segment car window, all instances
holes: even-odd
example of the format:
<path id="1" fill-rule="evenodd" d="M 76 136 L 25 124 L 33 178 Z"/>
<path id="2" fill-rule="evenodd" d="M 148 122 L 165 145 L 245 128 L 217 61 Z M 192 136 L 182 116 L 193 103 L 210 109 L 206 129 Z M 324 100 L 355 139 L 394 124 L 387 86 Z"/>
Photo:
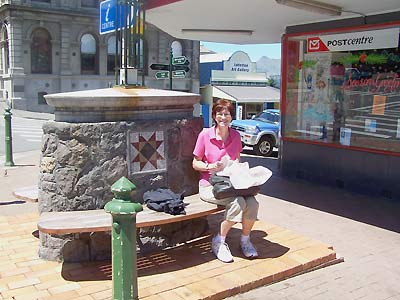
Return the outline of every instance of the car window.
<path id="1" fill-rule="evenodd" d="M 280 121 L 280 114 L 276 112 L 262 112 L 260 113 L 254 117 L 254 119 L 266 122 L 275 123 L 279 123 Z"/>

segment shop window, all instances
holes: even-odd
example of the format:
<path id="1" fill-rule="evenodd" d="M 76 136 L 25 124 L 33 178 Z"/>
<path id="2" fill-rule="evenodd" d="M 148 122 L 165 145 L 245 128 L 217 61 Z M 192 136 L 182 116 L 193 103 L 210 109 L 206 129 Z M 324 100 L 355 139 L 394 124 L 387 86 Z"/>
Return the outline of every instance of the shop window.
<path id="1" fill-rule="evenodd" d="M 173 41 L 171 44 L 171 46 L 173 57 L 183 56 L 182 55 L 182 44 L 178 41 Z"/>
<path id="2" fill-rule="evenodd" d="M 84 34 L 81 38 L 81 74 L 98 74 L 98 57 L 97 44 L 96 40 L 92 34 L 86 33 L 88 34 Z"/>
<path id="3" fill-rule="evenodd" d="M 400 73 L 399 26 L 374 28 L 363 31 L 340 32 L 325 34 L 314 34 L 285 37 L 285 72 L 286 90 L 284 94 L 285 112 L 284 138 L 341 147 L 352 147 L 359 150 L 389 152 L 400 153 Z"/>
<path id="4" fill-rule="evenodd" d="M 31 46 L 31 73 L 46 74 L 52 74 L 52 53 L 51 40 L 50 35 L 46 29 L 40 28 L 33 31 L 31 41 L 32 39 Z"/>
<path id="5" fill-rule="evenodd" d="M 273 102 L 270 102 L 266 103 L 266 109 L 274 109 L 274 103 Z"/>

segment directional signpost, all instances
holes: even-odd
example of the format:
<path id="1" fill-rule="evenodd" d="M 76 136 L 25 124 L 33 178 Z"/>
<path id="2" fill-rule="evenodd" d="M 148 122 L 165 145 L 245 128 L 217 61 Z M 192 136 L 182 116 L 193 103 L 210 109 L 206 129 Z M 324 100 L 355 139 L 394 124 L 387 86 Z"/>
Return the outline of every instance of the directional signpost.
<path id="1" fill-rule="evenodd" d="M 169 69 L 169 65 L 167 64 L 151 64 L 150 67 L 152 70 L 156 70 L 163 71 L 161 70 L 168 71 Z"/>
<path id="2" fill-rule="evenodd" d="M 169 65 L 167 64 L 151 64 L 150 67 L 152 70 L 161 71 L 169 71 Z M 171 68 L 172 71 L 175 71 L 182 70 L 186 72 L 187 72 L 191 69 L 187 66 L 183 65 L 172 65 Z"/>
<path id="3" fill-rule="evenodd" d="M 172 77 L 175 78 L 185 78 L 186 76 L 186 72 L 184 70 L 180 70 L 178 71 L 173 71 L 172 73 Z"/>
<path id="4" fill-rule="evenodd" d="M 190 72 L 189 62 L 185 56 L 172 57 L 172 50 L 170 54 L 169 64 L 158 64 L 158 63 L 150 65 L 150 69 L 158 71 L 155 75 L 156 79 L 170 79 L 170 88 L 172 91 L 172 78 L 186 78 L 186 72 Z"/>
<path id="5" fill-rule="evenodd" d="M 173 71 L 183 70 L 183 71 L 187 72 L 191 69 L 188 66 L 184 65 L 173 65 L 172 68 Z"/>
<path id="6" fill-rule="evenodd" d="M 157 71 L 155 75 L 156 79 L 168 79 L 169 77 L 169 71 Z"/>
<path id="7" fill-rule="evenodd" d="M 187 62 L 188 64 L 187 58 L 184 56 L 179 56 L 177 57 L 173 57 L 172 60 L 172 64 L 175 65 L 181 65 L 186 63 Z"/>

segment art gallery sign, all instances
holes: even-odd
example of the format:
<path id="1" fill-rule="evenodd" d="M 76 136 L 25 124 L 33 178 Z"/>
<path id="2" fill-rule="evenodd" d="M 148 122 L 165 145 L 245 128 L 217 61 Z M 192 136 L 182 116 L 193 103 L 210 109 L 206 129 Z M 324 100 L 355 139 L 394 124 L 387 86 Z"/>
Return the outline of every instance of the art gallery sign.
<path id="1" fill-rule="evenodd" d="M 235 51 L 228 60 L 224 61 L 224 71 L 237 72 L 256 72 L 256 63 L 253 63 L 247 53 L 246 53 L 242 51 Z"/>

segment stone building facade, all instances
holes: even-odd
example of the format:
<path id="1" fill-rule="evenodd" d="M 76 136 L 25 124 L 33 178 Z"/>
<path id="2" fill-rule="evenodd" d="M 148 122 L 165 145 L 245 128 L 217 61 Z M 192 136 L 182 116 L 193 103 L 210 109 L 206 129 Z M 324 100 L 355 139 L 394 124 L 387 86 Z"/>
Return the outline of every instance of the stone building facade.
<path id="1" fill-rule="evenodd" d="M 47 94 L 104 88 L 115 84 L 114 64 L 115 42 L 115 33 L 110 33 L 103 35 L 99 35 L 99 0 L 0 0 L 0 20 L 1 24 L 0 37 L 0 98 L 5 99 L 13 108 L 32 111 L 45 112 L 52 112 L 53 108 L 48 106 L 43 96 Z M 141 42 L 144 82 L 145 86 L 160 89 L 169 89 L 169 80 L 156 80 L 154 71 L 149 68 L 150 64 L 157 63 L 167 64 L 171 47 L 175 56 L 185 55 L 190 63 L 190 71 L 185 78 L 173 80 L 173 90 L 199 93 L 199 41 L 178 40 L 149 24 L 146 24 L 145 34 Z"/>

